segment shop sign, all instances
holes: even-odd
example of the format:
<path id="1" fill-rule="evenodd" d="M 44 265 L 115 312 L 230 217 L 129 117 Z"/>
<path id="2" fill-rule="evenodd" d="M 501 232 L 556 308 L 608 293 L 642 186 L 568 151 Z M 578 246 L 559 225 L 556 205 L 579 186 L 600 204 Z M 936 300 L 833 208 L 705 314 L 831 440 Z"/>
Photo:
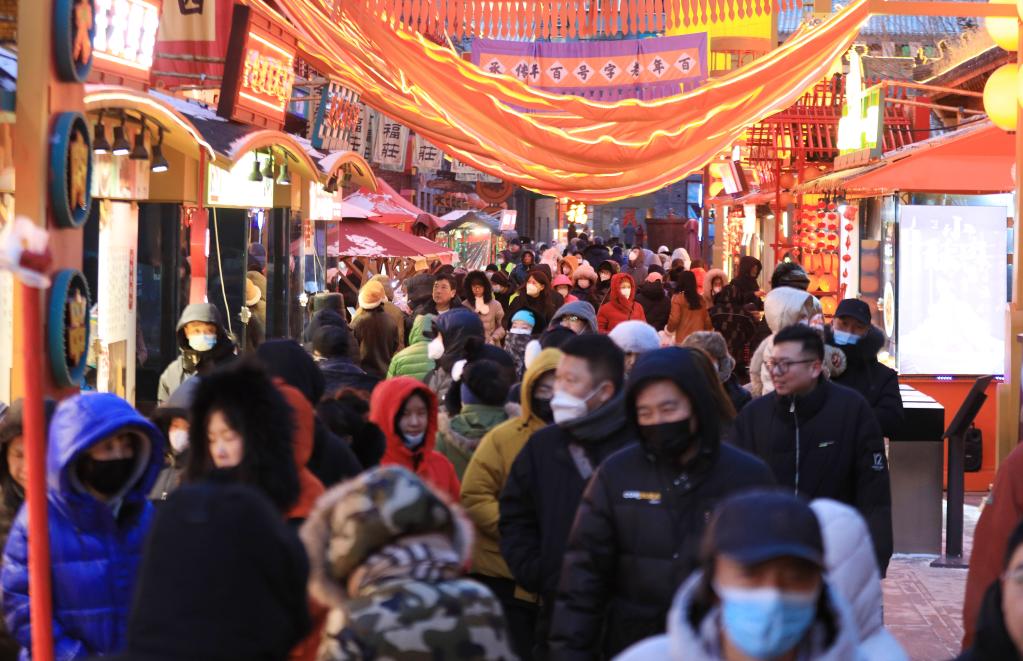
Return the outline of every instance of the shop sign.
<path id="1" fill-rule="evenodd" d="M 352 151 L 366 159 L 370 158 L 367 147 L 369 146 L 367 140 L 369 127 L 372 122 L 375 113 L 364 104 L 360 103 L 359 113 L 357 117 L 355 125 L 348 135 L 348 149 Z"/>
<path id="2" fill-rule="evenodd" d="M 91 79 L 97 82 L 120 84 L 132 82 L 139 86 L 148 87 L 161 11 L 161 0 L 95 0 L 95 15 L 94 62 Z"/>
<path id="3" fill-rule="evenodd" d="M 399 171 L 403 171 L 407 153 L 407 145 L 409 137 L 409 129 L 401 124 L 382 115 L 378 115 L 374 128 L 373 154 L 371 160 L 385 169 Z"/>
<path id="4" fill-rule="evenodd" d="M 50 139 L 50 170 L 49 185 L 50 203 L 56 224 L 64 228 L 78 228 L 88 220 L 90 208 L 93 172 L 93 152 L 89 128 L 81 114 L 76 112 L 66 112 L 56 115 Z"/>
<path id="5" fill-rule="evenodd" d="M 846 98 L 838 128 L 837 144 L 840 155 L 835 162 L 835 168 L 840 169 L 860 165 L 880 157 L 883 151 L 883 118 L 884 94 L 880 85 L 865 90 L 862 79 L 862 64 L 858 53 L 855 49 L 850 52 L 850 70 L 846 80 Z"/>
<path id="6" fill-rule="evenodd" d="M 266 128 L 282 129 L 284 122 L 286 109 L 290 101 L 295 76 L 294 69 L 296 42 L 279 26 L 246 5 L 236 5 L 233 10 L 232 23 L 218 112 L 221 117 Z"/>
<path id="7" fill-rule="evenodd" d="M 55 54 L 54 63 L 59 77 L 63 82 L 84 83 L 89 75 L 94 59 L 93 39 L 96 32 L 94 0 L 56 0 L 53 9 L 53 38 Z"/>
<path id="8" fill-rule="evenodd" d="M 361 106 L 358 92 L 342 85 L 335 81 L 329 81 L 320 87 L 319 99 L 313 120 L 310 124 L 310 141 L 315 149 L 329 151 L 347 149 L 350 134 L 359 123 L 361 115 Z"/>
<path id="9" fill-rule="evenodd" d="M 92 184 L 92 197 L 99 199 L 132 200 L 145 200 L 149 198 L 151 168 L 148 160 L 137 160 L 106 154 L 94 155 L 94 174 Z"/>
<path id="10" fill-rule="evenodd" d="M 61 388 L 78 386 L 86 367 L 86 356 L 89 344 L 89 322 L 90 294 L 85 276 L 79 270 L 67 269 L 55 274 L 50 296 L 47 321 L 47 343 L 50 366 L 55 383 Z"/>
<path id="11" fill-rule="evenodd" d="M 433 171 L 440 170 L 443 162 L 444 155 L 441 150 L 417 134 L 414 139 L 414 150 L 412 164 L 418 171 Z"/>
<path id="12" fill-rule="evenodd" d="M 248 179 L 253 170 L 253 164 L 259 156 L 254 152 L 248 152 L 229 170 L 210 164 L 208 168 L 206 203 L 209 206 L 243 208 L 273 208 L 274 180 L 263 177 L 259 182 Z"/>
<path id="13" fill-rule="evenodd" d="M 515 231 L 517 218 L 517 210 L 506 210 L 501 210 L 500 221 L 500 229 L 502 232 L 509 231 Z"/>

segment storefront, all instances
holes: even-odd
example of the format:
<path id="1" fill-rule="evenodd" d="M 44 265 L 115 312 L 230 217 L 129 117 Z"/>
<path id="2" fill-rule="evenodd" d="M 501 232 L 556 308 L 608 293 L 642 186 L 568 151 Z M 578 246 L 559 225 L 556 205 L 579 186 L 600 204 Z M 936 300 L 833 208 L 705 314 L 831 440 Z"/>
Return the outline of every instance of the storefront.
<path id="1" fill-rule="evenodd" d="M 434 239 L 439 243 L 447 245 L 458 257 L 459 266 L 469 271 L 485 269 L 487 265 L 495 262 L 497 253 L 504 249 L 505 243 L 501 233 L 501 220 L 474 212 L 454 211 L 441 218 L 446 224 L 435 234 Z M 508 222 L 513 228 L 514 218 Z M 506 210 L 504 214 L 515 214 Z"/>

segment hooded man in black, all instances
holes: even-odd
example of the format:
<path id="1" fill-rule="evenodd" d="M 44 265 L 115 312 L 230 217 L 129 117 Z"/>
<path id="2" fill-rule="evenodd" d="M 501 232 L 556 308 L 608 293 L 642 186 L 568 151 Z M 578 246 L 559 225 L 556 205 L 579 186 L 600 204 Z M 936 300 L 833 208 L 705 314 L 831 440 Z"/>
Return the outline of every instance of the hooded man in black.
<path id="1" fill-rule="evenodd" d="M 500 545 L 502 554 L 514 578 L 524 589 L 540 595 L 541 605 L 537 628 L 538 655 L 545 656 L 545 642 L 570 530 L 587 482 L 601 463 L 613 453 L 635 441 L 634 433 L 624 416 L 624 354 L 606 335 L 584 334 L 571 339 L 561 347 L 563 355 L 557 367 L 554 394 L 551 403 L 555 423 L 533 434 L 513 463 L 500 498 Z"/>
<path id="2" fill-rule="evenodd" d="M 892 551 L 891 497 L 888 467 L 881 430 L 866 400 L 855 391 L 827 380 L 823 375 L 824 345 L 819 333 L 808 326 L 794 325 L 783 329 L 774 336 L 772 357 L 768 364 L 776 390 L 746 405 L 736 420 L 733 435 L 735 445 L 762 458 L 771 468 L 779 484 L 808 499 L 832 498 L 857 509 L 867 522 L 882 578 L 885 573 Z"/>
<path id="3" fill-rule="evenodd" d="M 770 470 L 760 459 L 720 442 L 720 411 L 694 350 L 672 347 L 642 354 L 630 373 L 625 405 L 626 420 L 638 431 L 639 443 L 610 456 L 596 471 L 585 492 L 568 541 L 551 631 L 551 648 L 556 659 L 612 657 L 639 640 L 663 631 L 674 592 L 699 564 L 699 544 L 705 524 L 717 503 L 737 491 L 774 484 Z"/>
<path id="4" fill-rule="evenodd" d="M 465 346 L 470 337 L 484 338 L 484 327 L 479 315 L 464 307 L 458 306 L 435 319 L 429 334 L 430 340 L 429 357 L 435 361 L 436 367 L 425 377 L 425 384 L 438 396 L 438 405 L 443 405 L 453 381 L 452 372 L 456 363 L 465 359 Z"/>
<path id="5" fill-rule="evenodd" d="M 219 310 L 213 304 L 205 303 L 189 304 L 182 313 L 176 329 L 178 343 L 181 353 L 175 360 L 166 367 L 160 378 L 157 398 L 159 403 L 165 402 L 179 385 L 194 374 L 206 375 L 216 366 L 233 359 L 236 354 L 235 342 L 229 337 Z"/>
<path id="6" fill-rule="evenodd" d="M 761 289 L 758 278 L 763 268 L 759 260 L 750 256 L 745 256 L 740 259 L 738 273 L 725 289 L 733 289 L 724 297 L 742 305 L 751 305 L 759 310 L 763 310 L 763 302 L 757 294 Z"/>

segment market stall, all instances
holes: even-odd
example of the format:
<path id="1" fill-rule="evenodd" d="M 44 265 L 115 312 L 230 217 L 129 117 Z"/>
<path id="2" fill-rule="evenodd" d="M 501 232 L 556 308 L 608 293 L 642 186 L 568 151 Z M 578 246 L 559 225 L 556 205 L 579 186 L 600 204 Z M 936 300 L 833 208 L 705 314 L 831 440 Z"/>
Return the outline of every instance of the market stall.
<path id="1" fill-rule="evenodd" d="M 364 187 L 346 197 L 345 201 L 353 205 L 376 214 L 375 221 L 412 234 L 413 225 L 419 222 L 436 229 L 442 227 L 443 223 L 439 219 L 417 207 L 397 192 L 383 180 L 378 180 L 376 192 Z"/>
<path id="2" fill-rule="evenodd" d="M 454 211 L 440 218 L 446 224 L 434 235 L 437 242 L 447 245 L 458 257 L 459 266 L 468 270 L 481 270 L 495 261 L 497 253 L 505 248 L 505 243 L 501 233 L 500 220 L 486 215 L 470 211 Z"/>

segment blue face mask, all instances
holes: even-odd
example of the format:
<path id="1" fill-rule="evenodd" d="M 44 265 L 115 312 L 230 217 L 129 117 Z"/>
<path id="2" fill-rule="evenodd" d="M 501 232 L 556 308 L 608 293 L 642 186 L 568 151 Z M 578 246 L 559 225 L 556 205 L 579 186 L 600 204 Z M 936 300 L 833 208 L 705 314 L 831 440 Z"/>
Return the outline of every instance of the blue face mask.
<path id="1" fill-rule="evenodd" d="M 861 338 L 859 336 L 849 332 L 835 329 L 833 332 L 835 343 L 840 346 L 851 345 L 855 345 Z"/>
<path id="2" fill-rule="evenodd" d="M 814 620 L 819 591 L 805 593 L 785 592 L 769 588 L 755 589 L 715 588 L 722 601 L 722 622 L 729 639 L 745 654 L 756 659 L 772 659 L 792 650 L 805 635 Z"/>

